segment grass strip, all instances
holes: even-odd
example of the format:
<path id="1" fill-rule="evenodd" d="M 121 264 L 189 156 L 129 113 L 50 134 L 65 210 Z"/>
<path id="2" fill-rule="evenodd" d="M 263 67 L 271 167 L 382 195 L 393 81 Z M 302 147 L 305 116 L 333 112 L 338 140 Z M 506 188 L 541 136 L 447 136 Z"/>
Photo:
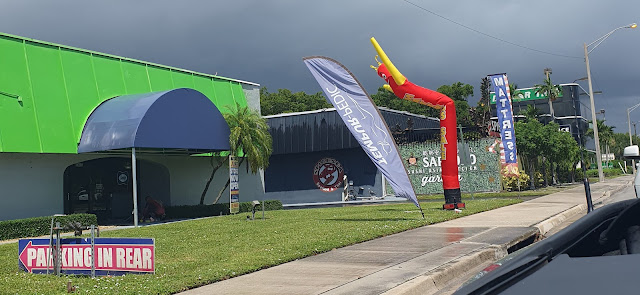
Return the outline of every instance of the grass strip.
<path id="1" fill-rule="evenodd" d="M 422 203 L 426 219 L 422 219 L 418 209 L 411 204 L 377 205 L 311 209 L 268 211 L 265 220 L 246 221 L 246 214 L 216 217 L 139 228 L 103 232 L 102 237 L 151 237 L 156 239 L 156 273 L 148 275 L 133 275 L 91 278 L 86 276 L 71 276 L 33 275 L 17 270 L 17 243 L 0 245 L 0 290 L 13 294 L 58 294 L 66 292 L 67 280 L 77 287 L 76 293 L 87 294 L 170 294 L 265 268 L 330 250 L 418 227 L 448 220 L 517 203 L 522 200 L 508 199 L 467 201 L 468 208 L 461 213 L 441 210 L 441 203 Z"/>

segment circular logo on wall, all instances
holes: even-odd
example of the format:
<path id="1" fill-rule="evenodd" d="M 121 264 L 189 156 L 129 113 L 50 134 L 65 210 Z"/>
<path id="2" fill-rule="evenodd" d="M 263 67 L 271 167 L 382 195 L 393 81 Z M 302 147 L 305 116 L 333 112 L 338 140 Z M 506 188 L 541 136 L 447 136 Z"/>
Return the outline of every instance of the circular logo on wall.
<path id="1" fill-rule="evenodd" d="M 316 164 L 313 171 L 313 178 L 314 182 L 318 188 L 325 192 L 333 192 L 342 185 L 344 173 L 343 168 L 339 161 L 335 159 L 331 158 L 324 158 L 319 161 Z"/>
<path id="2" fill-rule="evenodd" d="M 128 178 L 128 173 L 125 171 L 118 171 L 117 174 L 117 184 L 120 185 L 126 185 L 128 182 L 129 176 Z"/>

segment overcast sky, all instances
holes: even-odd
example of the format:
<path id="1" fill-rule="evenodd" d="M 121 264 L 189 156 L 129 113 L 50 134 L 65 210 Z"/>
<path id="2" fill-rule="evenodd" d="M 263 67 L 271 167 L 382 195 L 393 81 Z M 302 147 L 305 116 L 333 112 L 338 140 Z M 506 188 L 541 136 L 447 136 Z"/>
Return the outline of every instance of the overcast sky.
<path id="1" fill-rule="evenodd" d="M 161 0 L 57 1 L 0 0 L 0 31 L 21 36 L 163 64 L 258 83 L 274 92 L 281 88 L 310 93 L 320 92 L 320 88 L 302 62 L 303 56 L 322 55 L 336 59 L 352 71 L 371 95 L 383 82 L 368 65 L 374 64 L 375 52 L 368 39 L 374 36 L 402 73 L 412 82 L 432 89 L 459 81 L 474 86 L 475 97 L 471 99 L 472 105 L 478 100 L 480 79 L 489 74 L 506 72 L 511 83 L 517 83 L 520 88 L 530 87 L 543 81 L 543 68 L 553 68 L 552 81 L 557 84 L 568 83 L 586 76 L 583 43 L 590 43 L 614 29 L 640 20 L 640 1 L 624 0 L 596 1 L 592 0 L 536 1 L 438 1 L 416 0 L 357 1 L 339 0 L 307 1 L 262 0 L 168 1 Z M 640 29 L 619 29 L 589 55 L 595 91 L 603 91 L 602 95 L 596 95 L 596 110 L 605 109 L 608 124 L 616 126 L 615 132 L 627 132 L 626 109 L 640 102 Z M 640 121 L 640 108 L 632 113 L 632 121 Z M 585 89 L 588 83 L 579 82 Z"/>

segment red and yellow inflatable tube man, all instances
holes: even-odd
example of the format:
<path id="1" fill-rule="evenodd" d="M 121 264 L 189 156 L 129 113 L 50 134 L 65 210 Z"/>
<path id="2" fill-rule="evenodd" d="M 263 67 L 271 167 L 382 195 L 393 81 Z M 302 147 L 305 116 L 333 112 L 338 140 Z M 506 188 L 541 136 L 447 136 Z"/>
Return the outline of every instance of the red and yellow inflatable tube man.
<path id="1" fill-rule="evenodd" d="M 461 202 L 461 195 L 458 175 L 457 144 L 456 115 L 454 101 L 444 94 L 424 88 L 414 84 L 406 79 L 393 64 L 377 42 L 374 37 L 370 39 L 378 55 L 383 61 L 378 63 L 378 67 L 372 66 L 377 72 L 388 84 L 384 84 L 384 88 L 392 92 L 399 98 L 419 103 L 440 110 L 440 139 L 442 176 L 445 201 L 442 209 L 449 209 L 464 208 L 465 204 Z"/>

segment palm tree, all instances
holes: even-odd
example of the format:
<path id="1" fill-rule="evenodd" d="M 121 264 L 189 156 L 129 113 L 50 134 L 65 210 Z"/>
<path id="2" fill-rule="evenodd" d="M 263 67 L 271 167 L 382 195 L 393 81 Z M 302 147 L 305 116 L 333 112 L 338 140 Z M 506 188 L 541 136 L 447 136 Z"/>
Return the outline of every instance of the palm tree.
<path id="1" fill-rule="evenodd" d="M 479 115 L 481 119 L 480 125 L 482 129 L 487 127 L 487 123 L 490 119 L 490 93 L 489 89 L 491 85 L 491 80 L 487 77 L 481 78 L 481 84 L 480 89 L 481 93 L 481 97 L 476 108 L 476 111 Z"/>
<path id="2" fill-rule="evenodd" d="M 250 167 L 251 172 L 255 174 L 261 169 L 267 168 L 269 164 L 269 159 L 273 151 L 272 143 L 272 139 L 265 119 L 261 117 L 259 113 L 246 107 L 242 107 L 236 103 L 236 110 L 229 108 L 232 111 L 223 115 L 230 128 L 230 153 L 235 156 L 241 157 L 239 164 L 240 167 L 246 158 L 248 165 L 247 170 Z M 230 185 L 230 179 L 228 179 L 224 187 L 221 189 L 213 203 L 217 203 L 224 191 Z"/>
<path id="3" fill-rule="evenodd" d="M 610 126 L 606 125 L 604 120 L 596 120 L 598 129 L 599 138 L 601 142 L 601 146 L 603 146 L 607 144 L 605 143 L 610 143 L 614 140 L 613 138 L 614 134 L 613 130 L 616 126 Z M 588 137 L 593 138 L 594 134 L 593 133 L 593 129 L 589 128 L 586 133 L 585 135 Z M 593 121 L 589 121 L 590 124 Z"/>
<path id="4" fill-rule="evenodd" d="M 600 143 L 601 149 L 603 149 L 610 145 L 615 145 L 615 138 L 613 128 L 614 130 L 615 126 L 610 126 L 606 125 L 604 120 L 596 120 L 597 124 Z M 587 130 L 586 136 L 592 138 L 594 136 L 592 127 Z M 592 123 L 592 121 L 589 122 Z"/>
<path id="5" fill-rule="evenodd" d="M 545 74 L 546 72 L 547 78 L 543 82 L 543 84 L 534 85 L 535 89 L 535 93 L 538 95 L 547 95 L 549 105 L 551 118 L 554 123 L 555 119 L 554 113 L 553 106 L 552 102 L 556 100 L 561 94 L 561 86 L 553 84 L 550 78 L 550 69 L 545 69 Z"/>
<path id="6" fill-rule="evenodd" d="M 511 101 L 512 109 L 514 108 L 513 105 L 517 97 L 518 103 L 518 113 L 522 112 L 521 111 L 520 106 L 520 102 L 523 96 L 523 95 L 522 91 L 518 90 L 518 85 L 514 83 L 510 83 L 509 85 L 509 89 L 510 95 L 512 99 Z"/>
<path id="7" fill-rule="evenodd" d="M 520 112 L 520 114 L 525 116 L 525 121 L 529 122 L 534 120 L 537 121 L 537 118 L 539 114 L 539 112 L 537 108 L 535 108 L 535 105 L 527 105 L 527 107 L 524 111 Z"/>

